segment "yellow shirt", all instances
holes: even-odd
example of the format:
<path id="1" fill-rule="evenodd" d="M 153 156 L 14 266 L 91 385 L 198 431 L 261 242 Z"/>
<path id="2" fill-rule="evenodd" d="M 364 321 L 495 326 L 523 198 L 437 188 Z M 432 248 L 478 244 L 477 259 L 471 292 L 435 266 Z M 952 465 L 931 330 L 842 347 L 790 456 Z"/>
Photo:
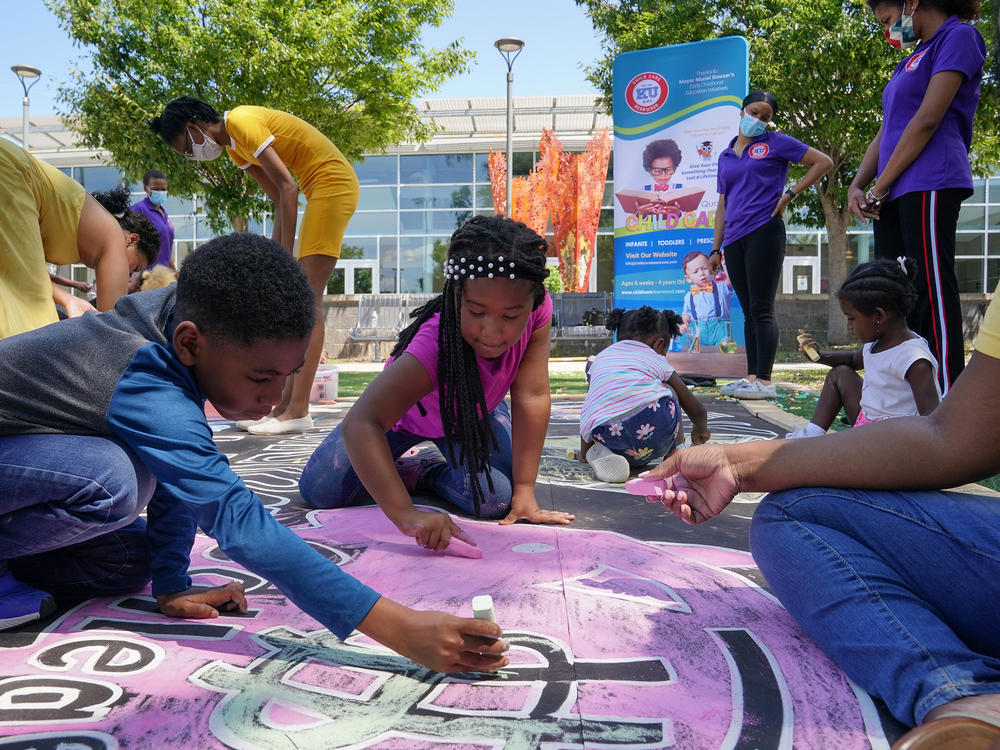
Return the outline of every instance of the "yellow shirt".
<path id="1" fill-rule="evenodd" d="M 224 114 L 225 129 L 234 143 L 226 148 L 230 157 L 239 168 L 245 169 L 251 165 L 261 165 L 257 158 L 270 145 L 298 181 L 299 185 L 307 200 L 313 197 L 336 195 L 353 188 L 356 179 L 351 165 L 335 145 L 315 127 L 289 113 L 257 106 L 240 105 Z"/>
<path id="2" fill-rule="evenodd" d="M 974 345 L 976 350 L 995 358 L 1000 359 L 1000 298 L 1000 284 L 998 284 L 981 324 Z"/>
<path id="3" fill-rule="evenodd" d="M 0 338 L 37 328 L 57 320 L 46 262 L 62 265 L 80 261 L 77 240 L 79 221 L 86 194 L 82 186 L 55 168 L 35 158 L 13 143 L 0 138 L 0 193 L 6 203 L 0 211 Z"/>

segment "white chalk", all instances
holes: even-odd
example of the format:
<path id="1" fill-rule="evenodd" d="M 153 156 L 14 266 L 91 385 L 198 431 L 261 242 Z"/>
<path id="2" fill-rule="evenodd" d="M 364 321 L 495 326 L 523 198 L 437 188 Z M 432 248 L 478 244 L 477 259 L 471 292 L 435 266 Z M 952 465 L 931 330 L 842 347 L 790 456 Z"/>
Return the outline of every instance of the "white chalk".
<path id="1" fill-rule="evenodd" d="M 472 601 L 473 615 L 475 619 L 483 619 L 492 622 L 496 622 L 494 614 L 494 609 L 491 595 L 478 595 L 473 597 Z"/>

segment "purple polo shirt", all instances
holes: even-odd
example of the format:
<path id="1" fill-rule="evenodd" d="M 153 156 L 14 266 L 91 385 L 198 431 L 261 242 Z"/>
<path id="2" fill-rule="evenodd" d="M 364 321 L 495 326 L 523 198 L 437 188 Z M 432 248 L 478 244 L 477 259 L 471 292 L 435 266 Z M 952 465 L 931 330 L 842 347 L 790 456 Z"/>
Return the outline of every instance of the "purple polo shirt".
<path id="1" fill-rule="evenodd" d="M 951 16 L 930 39 L 923 41 L 914 52 L 899 63 L 883 93 L 883 122 L 879 153 L 878 173 L 883 171 L 904 130 L 921 104 L 932 76 L 943 71 L 956 71 L 962 74 L 964 80 L 937 128 L 921 152 L 890 188 L 890 199 L 912 192 L 953 188 L 965 188 L 972 192 L 972 179 L 969 154 L 972 139 L 974 115 L 978 105 L 986 50 L 983 38 L 975 27 L 960 20 L 958 16 Z"/>
<path id="2" fill-rule="evenodd" d="M 736 137 L 720 155 L 717 174 L 717 187 L 719 195 L 725 195 L 725 209 L 723 241 L 724 246 L 742 238 L 769 221 L 775 206 L 785 189 L 789 163 L 801 161 L 810 146 L 787 135 L 771 131 L 766 132 L 750 142 L 739 157 L 733 149 Z"/>
<path id="3" fill-rule="evenodd" d="M 174 228 L 165 212 L 161 213 L 148 197 L 131 206 L 131 209 L 148 217 L 159 234 L 160 242 L 160 248 L 154 265 L 157 264 L 169 266 L 172 258 L 172 248 L 174 237 Z"/>

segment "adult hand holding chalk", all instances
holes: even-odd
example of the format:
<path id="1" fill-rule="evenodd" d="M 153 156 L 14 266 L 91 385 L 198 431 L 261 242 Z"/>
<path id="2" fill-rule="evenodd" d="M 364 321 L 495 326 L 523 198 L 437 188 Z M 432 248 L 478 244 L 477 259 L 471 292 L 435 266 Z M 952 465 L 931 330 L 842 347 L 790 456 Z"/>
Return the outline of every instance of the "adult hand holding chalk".
<path id="1" fill-rule="evenodd" d="M 634 479 L 628 480 L 625 485 L 627 491 L 633 494 L 646 496 L 648 502 L 660 502 L 664 492 L 668 489 L 665 480 L 640 477 Z"/>

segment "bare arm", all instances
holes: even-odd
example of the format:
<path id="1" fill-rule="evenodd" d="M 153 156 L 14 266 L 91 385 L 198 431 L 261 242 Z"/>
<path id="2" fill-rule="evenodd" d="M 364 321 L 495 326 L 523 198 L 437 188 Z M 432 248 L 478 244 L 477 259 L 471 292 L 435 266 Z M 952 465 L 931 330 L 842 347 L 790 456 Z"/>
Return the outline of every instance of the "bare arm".
<path id="1" fill-rule="evenodd" d="M 867 218 L 877 218 L 878 213 L 866 210 L 866 202 L 864 198 L 866 186 L 876 177 L 879 157 L 879 147 L 882 131 L 881 125 L 876 135 L 867 148 L 859 166 L 858 170 L 849 187 L 848 193 L 849 199 L 849 210 L 858 218 L 863 220 Z"/>
<path id="2" fill-rule="evenodd" d="M 680 376 L 675 371 L 668 380 L 668 384 L 673 390 L 677 397 L 681 407 L 692 423 L 691 441 L 693 445 L 699 445 L 708 441 L 711 435 L 707 423 L 707 412 L 704 406 L 691 392 L 686 386 Z"/>
<path id="3" fill-rule="evenodd" d="M 912 391 L 919 414 L 925 416 L 934 411 L 940 403 L 940 399 L 931 363 L 924 358 L 913 363 L 907 371 L 905 377 Z"/>
<path id="4" fill-rule="evenodd" d="M 806 173 L 791 189 L 797 196 L 807 190 L 824 176 L 833 166 L 833 160 L 824 153 L 809 147 L 799 163 L 809 167 Z M 790 203 L 793 198 L 784 192 L 779 199 L 771 216 L 780 215 Z"/>
<path id="5" fill-rule="evenodd" d="M 77 246 L 81 262 L 95 270 L 97 289 L 97 307 L 101 312 L 111 309 L 118 299 L 126 294 L 130 271 L 126 253 L 126 243 L 125 234 L 115 218 L 96 201 L 91 195 L 87 194 L 82 209 L 77 232 Z"/>
<path id="6" fill-rule="evenodd" d="M 725 195 L 720 193 L 714 219 L 714 228 L 712 248 L 712 253 L 709 257 L 709 265 L 710 269 L 713 274 L 718 272 L 722 265 L 722 257 L 714 251 L 721 251 L 723 240 L 725 220 Z"/>
<path id="7" fill-rule="evenodd" d="M 288 168 L 274 150 L 272 146 L 268 146 L 257 157 L 261 166 L 251 165 L 247 171 L 275 204 L 275 230 L 280 235 L 273 238 L 291 252 L 294 250 L 294 241 L 298 210 L 298 186 Z"/>
<path id="8" fill-rule="evenodd" d="M 551 400 L 548 371 L 550 323 L 532 333 L 511 389 L 513 493 L 511 511 L 500 523 L 507 524 L 523 519 L 536 523 L 568 523 L 573 519 L 572 515 L 556 511 L 540 510 L 535 495 L 535 485 L 550 415 Z"/>
<path id="9" fill-rule="evenodd" d="M 804 486 L 849 486 L 861 489 L 931 489 L 957 486 L 968 481 L 977 481 L 1000 471 L 1000 395 L 993 386 L 1000 378 L 1000 359 L 975 351 L 966 369 L 937 409 L 927 416 L 894 418 L 814 439 L 757 441 L 734 445 L 711 445 L 679 452 L 648 473 L 651 478 L 665 478 L 670 489 L 662 502 L 678 517 L 689 523 L 700 523 L 719 514 L 739 491 L 773 491 Z M 845 476 L 843 466 L 851 466 L 850 476 Z"/>

